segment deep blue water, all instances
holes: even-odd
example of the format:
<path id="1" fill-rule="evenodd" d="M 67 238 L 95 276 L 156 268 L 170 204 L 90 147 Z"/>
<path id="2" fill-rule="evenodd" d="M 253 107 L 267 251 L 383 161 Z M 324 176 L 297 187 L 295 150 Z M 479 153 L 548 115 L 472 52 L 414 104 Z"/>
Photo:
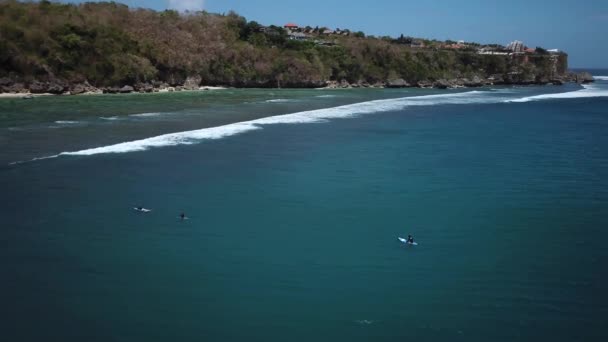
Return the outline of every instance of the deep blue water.
<path id="1" fill-rule="evenodd" d="M 176 145 L 129 151 L 147 143 L 137 139 L 170 132 L 187 124 L 191 130 L 209 126 L 200 117 L 178 116 L 170 121 L 145 121 L 152 131 L 142 130 L 133 120 L 118 126 L 115 138 L 87 135 L 98 126 L 62 128 L 74 140 L 64 141 L 59 134 L 49 132 L 47 145 L 29 140 L 33 132 L 43 132 L 44 121 L 10 123 L 31 133 L 5 135 L 11 145 L 0 160 L 14 161 L 134 140 L 123 153 L 83 153 L 1 167 L 0 172 L 2 227 L 0 233 L 0 286 L 2 334 L 7 341 L 244 341 L 398 341 L 606 341 L 608 312 L 607 275 L 608 179 L 608 81 L 598 81 L 590 90 L 573 87 L 510 88 L 465 95 L 465 101 L 429 97 L 400 107 L 391 102 L 371 103 L 384 110 L 342 119 L 326 117 L 336 109 L 296 116 L 298 122 L 315 115 L 326 119 L 306 124 L 264 124 L 256 129 L 233 127 L 223 139 L 177 139 Z M 222 107 L 224 97 L 205 105 L 240 114 L 247 120 L 263 117 L 262 113 L 281 114 L 426 93 L 403 94 L 381 91 L 376 93 L 344 92 L 323 102 L 269 102 L 248 111 L 237 105 Z M 412 234 L 420 245 L 413 247 L 400 244 L 396 237 Z M 288 99 L 307 98 L 313 92 L 281 93 Z M 146 215 L 131 210 L 138 204 L 154 210 Z M 182 222 L 176 217 L 183 211 L 190 219 Z"/>

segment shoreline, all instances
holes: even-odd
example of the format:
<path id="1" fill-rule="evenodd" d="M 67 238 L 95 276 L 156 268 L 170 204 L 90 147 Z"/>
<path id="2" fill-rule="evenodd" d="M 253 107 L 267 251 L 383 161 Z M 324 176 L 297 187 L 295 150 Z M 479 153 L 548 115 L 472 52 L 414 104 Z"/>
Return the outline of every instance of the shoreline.
<path id="1" fill-rule="evenodd" d="M 0 98 L 22 98 L 31 97 L 52 96 L 56 96 L 56 94 L 46 93 L 37 94 L 29 93 L 0 93 Z"/>
<path id="2" fill-rule="evenodd" d="M 16 98 L 29 99 L 37 97 L 54 96 L 76 96 L 99 95 L 133 94 L 148 94 L 163 93 L 186 92 L 200 92 L 218 90 L 226 90 L 231 88 L 226 87 L 216 86 L 204 86 L 197 89 L 180 89 L 180 90 L 168 88 L 156 89 L 150 92 L 137 91 L 133 91 L 126 93 L 113 93 L 103 92 L 102 90 L 94 91 L 89 91 L 77 94 L 73 94 L 69 92 L 65 92 L 60 94 L 46 93 L 33 93 L 29 92 L 13 93 L 4 93 L 0 92 L 0 98 L 9 98 L 11 99 Z"/>
<path id="3" fill-rule="evenodd" d="M 290 88 L 286 87 L 280 88 L 261 88 L 239 87 L 205 87 L 208 89 L 190 90 L 173 90 L 161 89 L 151 92 L 141 92 L 119 93 L 108 93 L 100 91 L 96 92 L 88 92 L 77 94 L 71 94 L 68 92 L 62 94 L 44 93 L 0 93 L 0 99 L 21 99 L 26 100 L 41 97 L 63 97 L 80 96 L 103 95 L 145 95 L 158 94 L 198 92 L 204 92 L 214 90 L 243 89 L 260 89 L 275 90 L 298 89 L 325 90 L 334 90 L 338 91 L 342 90 L 363 89 L 434 89 L 445 90 L 479 88 L 494 86 L 531 86 L 558 86 L 560 85 L 546 84 L 512 84 L 506 85 L 500 84 L 498 85 L 490 84 L 472 87 L 464 86 L 443 88 L 437 87 L 402 87 L 398 88 L 392 87 L 330 87 L 308 88 Z"/>
<path id="4" fill-rule="evenodd" d="M 324 86 L 317 86 L 320 84 L 306 84 L 302 83 L 295 86 L 279 87 L 251 86 L 197 86 L 188 84 L 173 86 L 163 85 L 159 87 L 154 87 L 148 84 L 144 87 L 126 85 L 121 88 L 116 87 L 100 88 L 93 87 L 88 82 L 68 86 L 64 85 L 64 92 L 32 92 L 21 84 L 19 90 L 14 92 L 3 92 L 0 87 L 0 98 L 13 98 L 31 99 L 35 97 L 50 96 L 92 95 L 113 94 L 143 94 L 185 92 L 195 92 L 232 89 L 309 89 L 324 90 L 347 89 L 402 89 L 407 88 L 430 89 L 457 89 L 478 88 L 488 86 L 541 86 L 552 85 L 559 86 L 570 83 L 583 84 L 596 82 L 596 78 L 587 72 L 577 73 L 573 71 L 552 79 L 532 80 L 515 80 L 492 76 L 487 78 L 477 77 L 470 79 L 465 78 L 429 80 L 424 80 L 411 83 L 403 79 L 395 79 L 384 82 L 369 83 L 360 81 L 351 84 L 345 80 L 339 81 L 326 81 Z"/>

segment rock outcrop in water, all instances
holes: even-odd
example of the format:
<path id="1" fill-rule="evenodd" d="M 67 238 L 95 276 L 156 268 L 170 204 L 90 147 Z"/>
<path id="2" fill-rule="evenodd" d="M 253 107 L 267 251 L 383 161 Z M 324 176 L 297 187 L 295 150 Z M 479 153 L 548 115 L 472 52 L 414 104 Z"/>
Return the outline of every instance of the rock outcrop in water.
<path id="1" fill-rule="evenodd" d="M 575 74 L 575 81 L 578 83 L 589 83 L 594 82 L 594 78 L 593 77 L 590 73 L 586 72 L 582 72 L 582 73 Z"/>

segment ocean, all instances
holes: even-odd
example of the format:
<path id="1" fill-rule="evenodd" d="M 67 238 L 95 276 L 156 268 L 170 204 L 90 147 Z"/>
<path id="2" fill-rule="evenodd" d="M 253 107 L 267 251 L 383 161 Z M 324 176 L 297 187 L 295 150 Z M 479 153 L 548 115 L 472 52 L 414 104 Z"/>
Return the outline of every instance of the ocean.
<path id="1" fill-rule="evenodd" d="M 334 90 L 236 89 L 172 93 L 0 99 L 0 212 L 1 332 L 5 341 L 545 341 L 607 341 L 608 234 L 608 70 L 599 70 L 594 84 L 536 87 L 492 87 L 452 90 L 408 89 L 344 89 Z M 412 234 L 418 246 L 403 245 L 396 239 Z M 151 209 L 147 214 L 132 209 L 139 206 Z"/>

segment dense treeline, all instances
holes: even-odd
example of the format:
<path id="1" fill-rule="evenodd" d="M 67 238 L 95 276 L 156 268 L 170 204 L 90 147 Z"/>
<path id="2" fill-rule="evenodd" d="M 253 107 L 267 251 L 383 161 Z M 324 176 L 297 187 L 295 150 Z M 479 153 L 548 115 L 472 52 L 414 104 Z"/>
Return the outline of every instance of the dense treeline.
<path id="1" fill-rule="evenodd" d="M 553 67 L 548 57 L 535 57 L 525 64 L 506 56 L 480 55 L 471 50 L 457 51 L 425 48 L 417 49 L 386 38 L 367 38 L 361 33 L 344 36 L 319 37 L 317 41 L 298 41 L 289 39 L 286 31 L 279 27 L 261 30 L 259 25 L 233 13 L 220 15 L 203 12 L 180 14 L 171 10 L 159 12 L 146 9 L 135 9 L 112 2 L 106 3 L 63 4 L 44 1 L 26 3 L 0 0 L 0 77 L 16 79 L 26 83 L 38 80 L 60 79 L 71 83 L 87 81 L 97 87 L 144 83 L 164 82 L 174 85 L 182 84 L 189 77 L 195 76 L 208 85 L 259 86 L 320 86 L 330 80 L 372 84 L 400 78 L 412 83 L 462 77 L 487 77 L 493 74 L 521 74 L 525 77 L 551 77 Z"/>

